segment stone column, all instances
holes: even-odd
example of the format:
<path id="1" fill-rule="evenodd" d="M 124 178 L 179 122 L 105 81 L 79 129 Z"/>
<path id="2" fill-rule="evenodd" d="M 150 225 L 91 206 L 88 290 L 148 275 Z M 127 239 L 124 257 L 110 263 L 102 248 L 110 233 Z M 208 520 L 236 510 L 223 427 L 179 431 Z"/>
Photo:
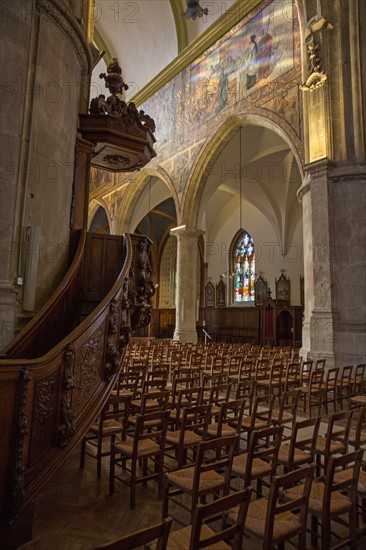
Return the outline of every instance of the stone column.
<path id="1" fill-rule="evenodd" d="M 171 234 L 177 237 L 177 265 L 176 288 L 176 324 L 173 339 L 182 342 L 197 342 L 196 322 L 197 312 L 197 273 L 198 251 L 198 239 L 202 232 L 195 230 L 184 225 L 172 229 Z"/>
<path id="2" fill-rule="evenodd" d="M 323 160 L 308 166 L 304 184 L 300 190 L 299 195 L 303 203 L 304 220 L 303 231 L 304 235 L 305 297 L 304 333 L 302 353 L 309 359 L 326 358 L 328 367 L 336 365 L 336 352 L 337 326 L 339 322 L 339 314 L 336 303 L 336 289 L 334 273 L 336 266 L 336 254 L 333 228 L 332 223 L 332 210 L 329 175 L 334 165 L 327 160 Z"/>

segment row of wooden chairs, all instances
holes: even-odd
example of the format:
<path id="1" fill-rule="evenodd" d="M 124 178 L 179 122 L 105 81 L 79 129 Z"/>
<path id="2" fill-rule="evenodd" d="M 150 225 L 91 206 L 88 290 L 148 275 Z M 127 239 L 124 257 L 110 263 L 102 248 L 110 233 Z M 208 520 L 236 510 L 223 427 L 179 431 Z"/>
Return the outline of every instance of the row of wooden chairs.
<path id="1" fill-rule="evenodd" d="M 299 548 L 306 548 L 306 530 L 308 509 L 311 516 L 312 544 L 316 546 L 318 520 L 321 519 L 321 543 L 324 550 L 330 548 L 331 522 L 340 515 L 349 514 L 349 530 L 342 544 L 350 543 L 356 549 L 358 528 L 356 508 L 357 482 L 359 478 L 362 452 L 358 450 L 336 457 L 330 457 L 325 475 L 313 482 L 314 466 L 310 464 L 272 478 L 269 494 L 249 502 L 251 487 L 246 485 L 243 492 L 228 494 L 227 488 L 230 466 L 236 445 L 232 438 L 223 438 L 208 442 L 203 442 L 199 445 L 195 466 L 166 474 L 165 484 L 163 514 L 168 513 L 166 501 L 183 492 L 191 495 L 191 505 L 188 509 L 191 518 L 190 525 L 171 534 L 162 548 L 187 548 L 195 550 L 211 542 L 228 539 L 229 532 L 222 528 L 219 534 L 214 534 L 207 526 L 202 530 L 202 523 L 197 530 L 197 518 L 198 510 L 205 517 L 203 506 L 197 503 L 201 497 L 207 498 L 208 493 L 221 489 L 225 495 L 206 506 L 210 512 L 228 512 L 227 522 L 233 522 L 237 530 L 230 534 L 238 537 L 226 547 L 241 549 L 241 541 L 238 533 L 243 531 L 263 539 L 263 548 L 268 549 L 287 540 L 297 536 Z M 250 448 L 255 448 L 255 442 L 265 439 L 271 443 L 273 434 L 266 430 L 260 432 L 253 432 Z M 261 457 L 252 458 L 251 465 L 257 460 L 257 470 L 260 463 L 267 465 L 264 454 L 277 445 L 270 443 L 265 452 L 261 444 Z M 223 458 L 215 459 L 219 447 L 230 449 Z M 123 538 L 125 545 L 118 548 L 135 548 L 127 545 L 127 538 Z M 118 546 L 105 545 L 100 548 L 117 548 Z M 235 494 L 238 501 L 234 506 Z M 204 458 L 209 453 L 208 461 Z"/>

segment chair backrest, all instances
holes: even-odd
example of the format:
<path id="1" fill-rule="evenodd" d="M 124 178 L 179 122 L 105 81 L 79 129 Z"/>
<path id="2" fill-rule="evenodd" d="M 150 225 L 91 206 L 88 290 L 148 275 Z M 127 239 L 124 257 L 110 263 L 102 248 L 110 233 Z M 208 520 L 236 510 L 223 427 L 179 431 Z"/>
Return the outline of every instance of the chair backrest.
<path id="1" fill-rule="evenodd" d="M 143 383 L 142 390 L 142 394 L 155 390 L 165 390 L 167 381 L 163 379 L 151 379 L 149 380 L 145 380 Z"/>
<path id="2" fill-rule="evenodd" d="M 255 398 L 251 414 L 251 424 L 250 429 L 254 429 L 258 421 L 270 427 L 271 421 L 273 408 L 274 404 L 275 396 L 274 394 L 266 394 L 264 395 L 260 395 Z"/>
<path id="3" fill-rule="evenodd" d="M 278 455 L 284 428 L 283 426 L 273 426 L 268 428 L 264 428 L 259 430 L 253 430 L 250 436 L 248 447 L 245 473 L 244 478 L 244 487 L 250 486 L 253 478 L 252 470 L 253 462 L 259 459 L 266 462 L 271 465 L 271 472 L 268 472 L 267 476 L 273 476 L 276 472 Z"/>
<path id="4" fill-rule="evenodd" d="M 326 444 L 325 449 L 325 454 L 324 463 L 326 469 L 327 463 L 331 455 L 331 447 L 335 442 L 343 445 L 343 453 L 347 453 L 349 434 L 353 411 L 343 411 L 334 413 L 329 417 L 328 422 L 327 431 L 325 437 Z M 342 452 L 342 450 L 338 448 L 338 452 Z"/>
<path id="5" fill-rule="evenodd" d="M 152 440 L 160 447 L 160 452 L 164 451 L 167 429 L 168 422 L 170 411 L 157 411 L 141 415 L 137 415 L 134 436 L 132 456 L 137 456 L 138 447 L 139 441 L 147 439 Z"/>
<path id="6" fill-rule="evenodd" d="M 125 439 L 127 431 L 128 422 L 127 421 L 129 413 L 131 401 L 131 395 L 125 395 L 111 395 L 108 399 L 107 403 L 103 408 L 99 420 L 99 427 L 101 434 L 103 431 L 103 427 L 104 423 L 110 420 L 114 420 L 118 421 L 121 425 L 121 431 L 120 435 L 121 439 Z"/>
<path id="7" fill-rule="evenodd" d="M 216 384 L 211 387 L 210 392 L 209 399 L 209 403 L 217 405 L 228 400 L 230 395 L 230 393 L 231 385 L 227 383 L 224 383 L 220 384 Z"/>
<path id="8" fill-rule="evenodd" d="M 352 433 L 352 438 L 350 431 L 349 438 L 349 443 L 353 445 L 356 451 L 357 450 L 366 443 L 366 406 L 360 406 L 357 410 L 357 416 L 355 429 Z M 353 414 L 353 418 L 356 414 L 356 410 Z"/>
<path id="9" fill-rule="evenodd" d="M 299 390 L 296 389 L 292 390 L 285 390 L 279 398 L 279 403 L 278 416 L 275 421 L 279 424 L 283 422 L 290 422 L 289 418 L 291 416 L 293 424 L 296 420 L 296 417 L 300 395 Z"/>
<path id="10" fill-rule="evenodd" d="M 225 425 L 229 426 L 235 429 L 238 435 L 240 435 L 242 420 L 244 412 L 245 406 L 245 399 L 238 399 L 224 402 L 220 403 L 220 411 L 218 419 L 217 437 L 221 437 L 222 433 L 222 430 Z"/>
<path id="11" fill-rule="evenodd" d="M 177 397 L 175 400 L 176 416 L 178 422 L 181 417 L 181 414 L 184 407 L 191 406 L 196 406 L 202 404 L 202 399 L 203 391 L 201 387 L 194 387 L 181 389 L 177 391 Z"/>
<path id="12" fill-rule="evenodd" d="M 313 362 L 312 360 L 310 360 L 302 362 L 300 373 L 300 385 L 304 385 L 308 383 L 310 378 L 310 374 L 312 370 Z"/>
<path id="13" fill-rule="evenodd" d="M 167 405 L 169 393 L 168 390 L 161 390 L 157 389 L 155 390 L 149 391 L 143 394 L 141 402 L 141 408 L 140 413 L 145 414 L 149 412 L 163 411 L 167 410 Z"/>
<path id="14" fill-rule="evenodd" d="M 357 488 L 363 452 L 362 450 L 358 450 L 339 456 L 330 456 L 326 469 L 324 481 L 325 487 L 324 485 L 323 507 L 324 513 L 330 513 L 332 492 L 347 492 L 351 503 L 357 502 Z M 337 477 L 337 471 L 341 471 L 341 475 Z"/>
<path id="15" fill-rule="evenodd" d="M 248 408 L 248 414 L 251 414 L 252 409 L 254 400 L 256 396 L 257 385 L 256 380 L 252 378 L 253 379 L 243 380 L 237 385 L 236 395 L 236 399 L 245 399 L 246 403 L 246 411 Z"/>
<path id="16" fill-rule="evenodd" d="M 251 495 L 252 489 L 253 488 L 249 487 L 242 491 L 236 492 L 213 501 L 208 504 L 198 504 L 195 509 L 193 517 L 189 550 L 198 550 L 218 543 L 223 540 L 229 545 L 232 550 L 241 550 L 244 531 L 244 527 Z M 204 522 L 206 523 L 210 520 L 221 519 L 222 515 L 233 509 L 237 512 L 235 519 L 231 516 L 233 523 L 226 528 L 221 521 L 215 523 L 222 525 L 221 530 L 215 530 L 212 535 L 201 538 L 201 529 Z"/>
<path id="17" fill-rule="evenodd" d="M 294 461 L 296 449 L 308 453 L 307 459 L 302 453 L 302 463 L 306 462 L 310 464 L 314 463 L 316 446 L 320 423 L 320 417 L 315 418 L 310 418 L 296 421 L 293 426 L 289 445 L 288 462 L 285 467 L 290 471 L 290 470 L 294 469 Z"/>
<path id="18" fill-rule="evenodd" d="M 155 550 L 166 550 L 169 535 L 172 522 L 172 518 L 168 517 L 161 522 L 152 526 L 124 536 L 109 543 L 96 547 L 95 550 L 134 550 L 150 543 L 156 540 Z"/>
<path id="19" fill-rule="evenodd" d="M 180 432 L 179 444 L 182 445 L 185 439 L 184 434 L 187 431 L 198 433 L 203 439 L 206 438 L 208 426 L 210 422 L 211 418 L 211 412 L 212 404 L 203 404 L 189 407 L 184 407 L 182 414 L 181 421 L 179 422 Z"/>
<path id="20" fill-rule="evenodd" d="M 286 512 L 294 514 L 295 524 L 297 524 L 297 529 L 290 529 L 288 534 L 290 538 L 302 533 L 306 537 L 307 516 L 310 492 L 315 470 L 314 465 L 309 465 L 280 476 L 276 476 L 272 478 L 268 500 L 268 505 L 265 523 L 263 548 L 273 548 L 274 527 L 277 516 Z M 302 489 L 298 495 L 288 500 L 283 500 L 283 493 L 294 486 L 298 486 Z"/>
<path id="21" fill-rule="evenodd" d="M 209 390 L 214 386 L 220 384 L 222 379 L 222 375 L 220 374 L 204 374 L 202 378 L 202 386 L 204 391 L 208 391 Z"/>
<path id="22" fill-rule="evenodd" d="M 317 359 L 315 365 L 314 370 L 324 370 L 325 368 L 326 359 Z"/>
<path id="23" fill-rule="evenodd" d="M 285 391 L 289 389 L 291 387 L 295 387 L 298 385 L 298 381 L 300 377 L 300 371 L 299 366 L 297 362 L 289 362 L 286 368 L 285 377 L 285 383 L 284 387 Z"/>
<path id="24" fill-rule="evenodd" d="M 230 436 L 203 441 L 198 444 L 195 464 L 194 469 L 194 475 L 192 491 L 192 504 L 196 505 L 198 501 L 198 492 L 201 476 L 213 472 L 220 472 L 223 479 L 222 488 L 225 495 L 229 492 L 233 458 L 237 448 L 239 435 Z"/>

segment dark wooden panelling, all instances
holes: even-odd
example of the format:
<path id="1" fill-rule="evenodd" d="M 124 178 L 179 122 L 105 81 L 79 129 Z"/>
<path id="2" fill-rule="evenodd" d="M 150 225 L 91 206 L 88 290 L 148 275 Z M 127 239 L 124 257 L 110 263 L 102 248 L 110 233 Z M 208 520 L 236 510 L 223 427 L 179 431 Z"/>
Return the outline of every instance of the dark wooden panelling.
<path id="1" fill-rule="evenodd" d="M 123 261 L 123 241 L 121 236 L 109 235 L 94 233 L 88 233 L 87 235 L 85 259 L 83 275 L 82 299 L 88 301 L 100 301 L 110 289 L 115 281 L 121 269 Z"/>

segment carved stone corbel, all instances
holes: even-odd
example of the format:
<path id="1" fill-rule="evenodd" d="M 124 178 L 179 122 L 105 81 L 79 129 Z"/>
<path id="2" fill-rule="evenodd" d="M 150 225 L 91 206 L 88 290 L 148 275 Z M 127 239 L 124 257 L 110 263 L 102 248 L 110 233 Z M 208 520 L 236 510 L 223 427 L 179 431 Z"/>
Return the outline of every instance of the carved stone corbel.
<path id="1" fill-rule="evenodd" d="M 322 48 L 324 38 L 323 33 L 325 29 L 331 30 L 335 29 L 333 25 L 325 20 L 324 17 L 321 16 L 309 21 L 305 38 L 308 60 L 307 77 L 305 82 L 300 87 L 301 90 L 306 91 L 311 91 L 324 85 L 328 77 L 325 71 L 325 64 Z"/>
<path id="2" fill-rule="evenodd" d="M 27 432 L 26 405 L 27 388 L 30 377 L 27 366 L 22 369 L 20 380 L 19 401 L 16 430 L 14 465 L 9 478 L 7 489 L 7 498 L 6 521 L 7 525 L 13 525 L 15 521 L 18 517 L 21 509 L 24 495 L 24 474 L 25 468 L 23 464 L 23 445 L 25 436 Z"/>
<path id="3" fill-rule="evenodd" d="M 72 390 L 75 386 L 72 370 L 72 365 L 75 351 L 72 344 L 68 344 L 65 349 L 64 354 L 64 360 L 65 366 L 64 370 L 63 385 L 64 394 L 62 399 L 60 413 L 60 420 L 58 436 L 58 445 L 62 448 L 66 446 L 75 433 L 76 428 L 75 421 L 75 416 L 71 407 L 71 396 Z"/>

